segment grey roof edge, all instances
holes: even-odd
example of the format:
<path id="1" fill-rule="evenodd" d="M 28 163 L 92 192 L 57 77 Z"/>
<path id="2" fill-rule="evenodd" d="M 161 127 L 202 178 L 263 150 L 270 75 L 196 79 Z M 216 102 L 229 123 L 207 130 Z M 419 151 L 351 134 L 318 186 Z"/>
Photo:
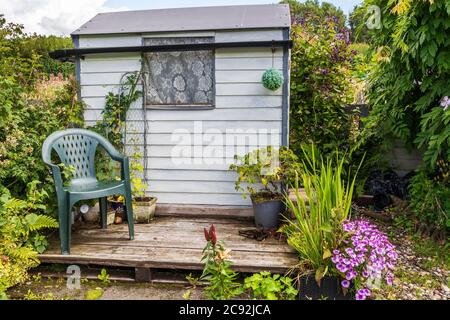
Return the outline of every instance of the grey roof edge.
<path id="1" fill-rule="evenodd" d="M 85 35 L 131 34 L 150 33 L 175 32 L 193 32 L 219 30 L 289 28 L 291 24 L 289 4 L 260 4 L 254 5 L 216 6 L 194 7 L 142 10 L 107 12 L 99 13 L 77 29 L 72 32 L 70 36 Z M 218 14 L 212 21 L 207 18 L 200 19 L 197 14 L 190 17 L 182 16 L 178 19 L 171 17 L 176 21 L 172 21 L 163 16 L 168 15 L 176 16 L 178 12 L 188 14 L 197 13 L 196 11 L 203 11 L 203 13 L 214 13 Z M 149 21 L 148 16 L 152 16 L 157 20 L 161 14 L 162 21 L 155 21 L 156 25 Z M 235 11 L 232 16 L 226 15 L 233 10 Z M 139 17 L 143 18 L 145 16 L 145 22 L 139 21 Z M 105 19 L 110 19 L 111 22 L 105 22 Z M 232 23 L 232 18 L 238 23 Z M 235 14 L 240 12 L 241 16 Z M 235 19 L 240 19 L 239 23 Z"/>

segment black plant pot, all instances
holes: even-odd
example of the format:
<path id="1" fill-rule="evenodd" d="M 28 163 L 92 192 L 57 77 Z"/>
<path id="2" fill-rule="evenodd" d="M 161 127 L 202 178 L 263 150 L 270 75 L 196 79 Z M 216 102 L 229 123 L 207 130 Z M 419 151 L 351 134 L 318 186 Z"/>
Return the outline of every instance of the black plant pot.
<path id="1" fill-rule="evenodd" d="M 262 227 L 268 229 L 272 229 L 277 227 L 279 223 L 279 215 L 283 212 L 284 208 L 284 204 L 282 200 L 273 200 L 258 202 L 252 201 L 255 221 L 256 227 Z"/>
<path id="2" fill-rule="evenodd" d="M 320 287 L 316 281 L 314 275 L 305 275 L 300 278 L 299 285 L 299 298 L 302 300 L 316 300 L 320 299 L 335 300 L 352 300 L 352 297 L 348 291 L 345 296 L 340 285 L 341 280 L 339 277 L 333 276 L 326 276 L 321 279 Z"/>

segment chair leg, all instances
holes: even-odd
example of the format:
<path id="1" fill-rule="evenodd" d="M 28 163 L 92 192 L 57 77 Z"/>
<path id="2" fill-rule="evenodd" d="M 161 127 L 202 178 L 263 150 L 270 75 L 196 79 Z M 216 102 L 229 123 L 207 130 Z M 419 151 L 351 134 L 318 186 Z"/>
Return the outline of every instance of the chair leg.
<path id="1" fill-rule="evenodd" d="M 67 208 L 67 216 L 68 218 L 67 223 L 66 236 L 67 250 L 67 254 L 70 254 L 71 237 L 72 219 L 72 210 L 73 206 L 71 203 Z"/>
<path id="2" fill-rule="evenodd" d="M 131 192 L 130 190 L 126 190 L 125 193 L 125 201 L 127 218 L 129 231 L 129 236 L 130 240 L 134 240 L 134 218 L 132 204 L 132 199 Z"/>
<path id="3" fill-rule="evenodd" d="M 59 203 L 58 211 L 59 215 L 59 234 L 60 238 L 61 254 L 64 255 L 69 255 L 70 253 L 70 238 L 69 234 L 70 230 L 70 211 L 68 211 L 68 205 L 65 203 Z"/>
<path id="4" fill-rule="evenodd" d="M 101 197 L 103 198 L 99 198 L 100 215 L 101 219 L 101 227 L 102 229 L 106 229 L 107 227 L 107 198 L 105 197 Z"/>

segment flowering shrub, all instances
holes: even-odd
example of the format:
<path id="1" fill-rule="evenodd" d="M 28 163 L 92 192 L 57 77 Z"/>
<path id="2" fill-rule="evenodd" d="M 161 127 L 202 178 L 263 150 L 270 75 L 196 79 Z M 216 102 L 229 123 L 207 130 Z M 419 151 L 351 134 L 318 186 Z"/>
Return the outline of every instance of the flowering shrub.
<path id="1" fill-rule="evenodd" d="M 333 250 L 332 262 L 344 278 L 341 284 L 345 288 L 349 288 L 352 280 L 355 286 L 357 300 L 363 300 L 371 295 L 370 288 L 376 285 L 381 285 L 381 281 L 385 281 L 387 285 L 392 285 L 393 277 L 393 272 L 397 259 L 397 254 L 395 250 L 395 246 L 390 243 L 386 235 L 381 232 L 372 224 L 362 219 L 343 222 L 343 230 L 349 235 L 349 239 L 344 240 L 340 248 Z"/>
<path id="2" fill-rule="evenodd" d="M 348 150 L 351 144 L 351 118 L 346 109 L 346 105 L 352 102 L 352 87 L 350 82 L 352 63 L 357 52 L 350 49 L 350 31 L 345 26 L 345 17 L 336 10 L 326 9 L 327 4 L 319 5 L 311 1 L 304 3 L 291 3 L 294 14 L 292 20 L 291 37 L 294 43 L 291 55 L 292 64 L 291 68 L 290 117 L 290 146 L 301 156 L 300 145 L 305 142 L 314 143 L 325 153 L 333 152 L 338 148 L 342 150 Z"/>

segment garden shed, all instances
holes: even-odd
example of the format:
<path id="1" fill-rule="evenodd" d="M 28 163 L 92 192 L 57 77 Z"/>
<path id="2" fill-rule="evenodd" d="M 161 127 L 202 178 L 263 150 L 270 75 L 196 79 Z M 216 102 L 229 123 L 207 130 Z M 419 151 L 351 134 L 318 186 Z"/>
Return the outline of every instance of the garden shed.
<path id="1" fill-rule="evenodd" d="M 141 71 L 140 97 L 131 107 L 127 115 L 126 130 L 126 151 L 136 147 L 143 156 L 144 175 L 149 185 L 147 193 L 158 198 L 158 204 L 176 206 L 182 205 L 239 207 L 251 204 L 235 191 L 236 174 L 228 169 L 235 154 L 242 155 L 252 150 L 269 145 L 288 145 L 289 83 L 290 39 L 290 14 L 288 5 L 274 4 L 169 9 L 100 13 L 71 34 L 75 46 L 74 50 L 60 50 L 54 54 L 76 56 L 76 73 L 80 86 L 80 97 L 86 105 L 85 120 L 88 126 L 101 119 L 106 95 L 110 92 L 117 92 L 127 73 Z M 279 70 L 285 80 L 278 90 L 265 89 L 261 80 L 264 72 L 272 68 Z"/>

